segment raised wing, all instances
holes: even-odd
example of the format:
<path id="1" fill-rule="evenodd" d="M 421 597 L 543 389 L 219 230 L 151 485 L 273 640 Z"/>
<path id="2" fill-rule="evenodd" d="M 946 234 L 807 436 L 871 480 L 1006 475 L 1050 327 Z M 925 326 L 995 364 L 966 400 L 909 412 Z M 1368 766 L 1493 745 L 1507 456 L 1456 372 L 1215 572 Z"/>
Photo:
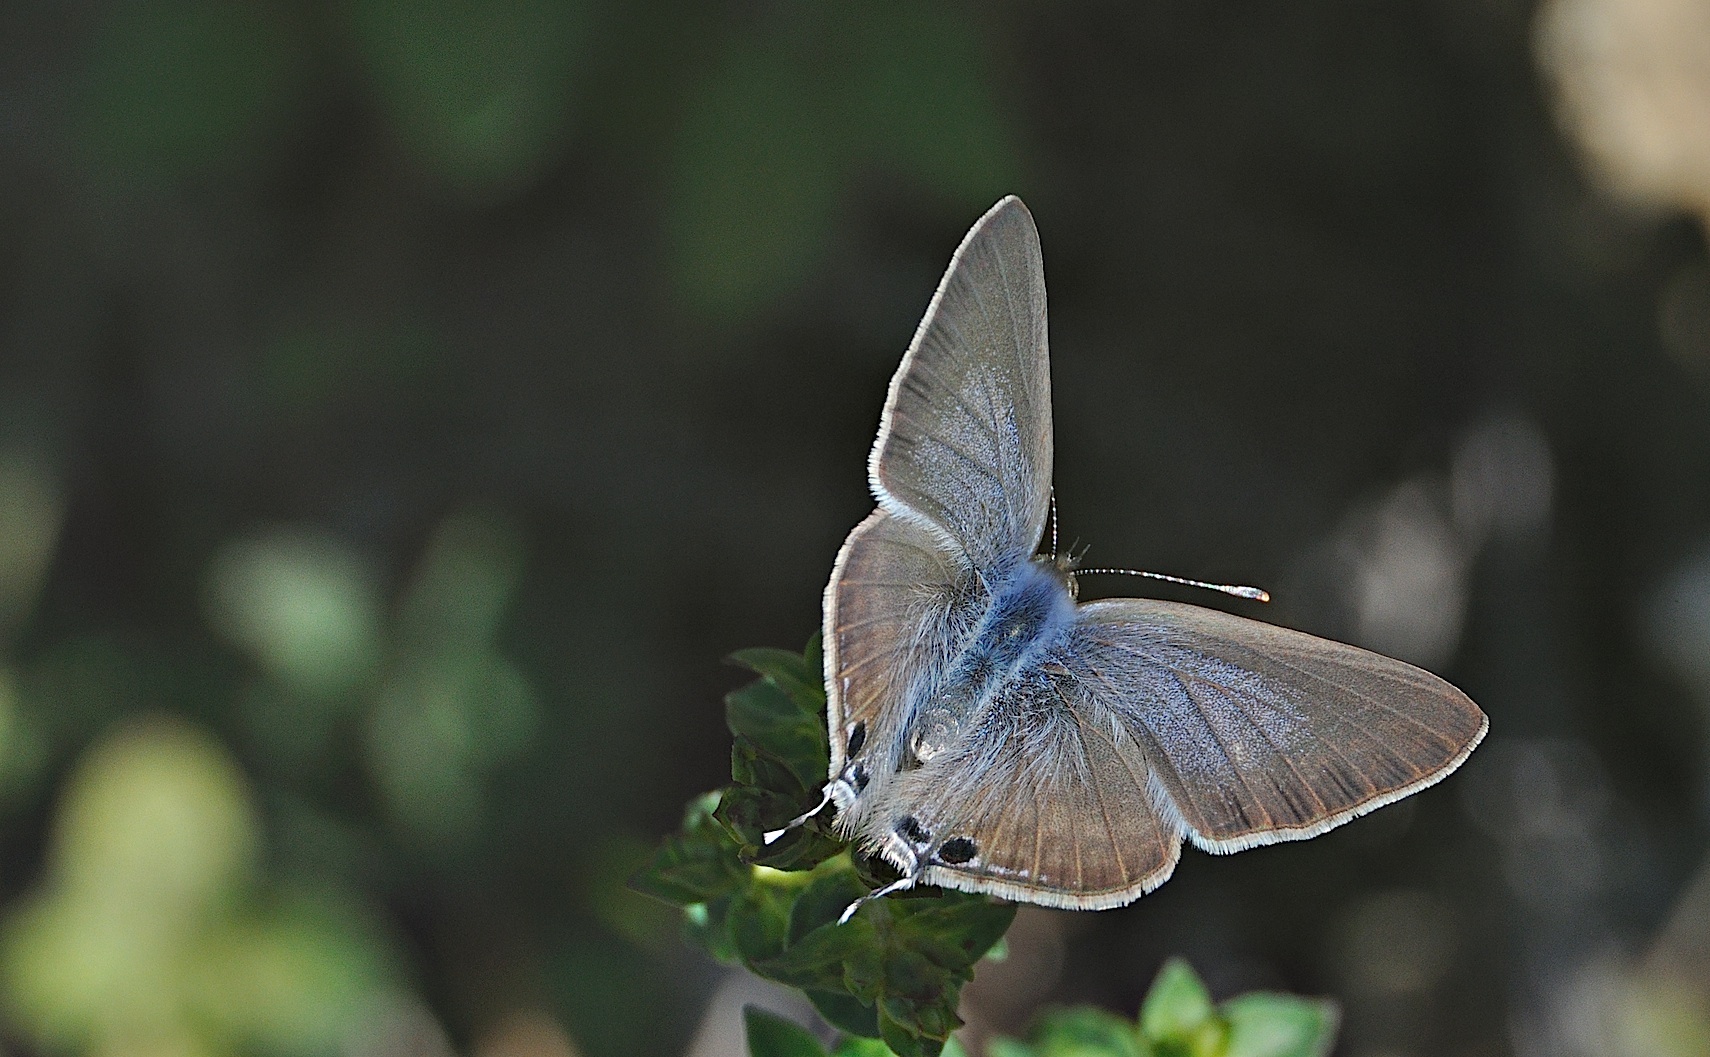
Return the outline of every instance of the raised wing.
<path id="1" fill-rule="evenodd" d="M 869 753 L 894 751 L 911 716 L 907 706 L 911 688 L 943 666 L 949 649 L 971 617 L 973 575 L 966 556 L 923 526 L 898 519 L 880 507 L 851 532 L 837 558 L 825 595 L 823 632 L 832 778 L 840 774 L 848 757 L 851 734 L 859 726 L 859 746 Z M 872 773 L 885 778 L 896 769 L 896 760 L 876 761 Z"/>
<path id="2" fill-rule="evenodd" d="M 903 519 L 924 521 L 956 542 L 977 567 L 986 568 L 1003 559 L 1031 555 L 1042 534 L 1048 512 L 1053 451 L 1046 327 L 1046 302 L 1041 251 L 1032 218 L 1018 198 L 1007 197 L 985 214 L 959 245 L 891 384 L 869 468 L 872 487 L 882 506 Z"/>
<path id="3" fill-rule="evenodd" d="M 1012 684 L 982 710 L 976 725 L 955 749 L 898 778 L 875 810 L 867 842 L 907 872 L 909 855 L 880 827 L 891 826 L 925 868 L 920 878 L 927 883 L 1058 907 L 1101 909 L 1125 904 L 1165 882 L 1178 862 L 1182 837 L 1174 822 L 1154 809 L 1147 762 L 1140 745 L 1112 721 L 1112 716 L 1064 666 L 1047 665 Z"/>
<path id="4" fill-rule="evenodd" d="M 1420 668 L 1347 645 L 1212 610 L 1165 601 L 1118 599 L 1087 603 L 1063 656 L 1074 674 L 1140 745 L 1150 766 L 1157 807 L 1177 812 L 1188 837 L 1205 850 L 1223 852 L 1319 834 L 1350 819 L 1427 787 L 1454 770 L 1483 738 L 1489 723 L 1480 709 L 1457 688 Z"/>

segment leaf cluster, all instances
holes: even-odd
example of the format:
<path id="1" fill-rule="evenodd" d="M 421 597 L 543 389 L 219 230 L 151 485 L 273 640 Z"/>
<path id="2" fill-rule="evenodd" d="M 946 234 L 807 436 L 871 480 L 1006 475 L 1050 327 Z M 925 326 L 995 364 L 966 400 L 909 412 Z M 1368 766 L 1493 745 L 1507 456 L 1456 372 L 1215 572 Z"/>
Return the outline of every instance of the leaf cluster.
<path id="1" fill-rule="evenodd" d="M 1062 1008 L 1046 1012 L 1034 1026 L 1026 1042 L 998 1038 L 987 1045 L 987 1057 L 1324 1057 L 1334 1042 L 1340 1014 L 1334 1001 L 1267 992 L 1247 993 L 1214 1005 L 1202 980 L 1184 960 L 1177 958 L 1165 963 L 1143 1003 L 1138 1018 L 1133 1020 L 1091 1007 Z"/>
<path id="2" fill-rule="evenodd" d="M 1339 1015 L 1333 1002 L 1257 991 L 1214 1005 L 1203 983 L 1183 959 L 1173 959 L 1162 968 L 1135 1021 L 1090 1007 L 1062 1008 L 1045 1013 L 1034 1027 L 1027 1042 L 1000 1037 L 987 1043 L 987 1057 L 1323 1057 L 1333 1043 Z M 844 1039 L 830 1052 L 803 1027 L 751 1006 L 745 1012 L 750 1057 L 886 1057 L 889 1051 L 873 1040 Z"/>
<path id="3" fill-rule="evenodd" d="M 633 888 L 686 909 L 687 938 L 724 962 L 745 966 L 758 975 L 801 989 L 828 1022 L 851 1035 L 878 1040 L 901 1057 L 936 1057 L 961 1022 L 956 1013 L 958 996 L 980 959 L 998 943 L 1014 917 L 1015 907 L 984 896 L 930 889 L 902 893 L 867 904 L 846 924 L 837 923 L 846 906 L 886 881 L 885 866 L 856 857 L 819 816 L 767 846 L 761 835 L 783 825 L 815 802 L 829 763 L 818 638 L 800 655 L 770 648 L 743 651 L 732 658 L 760 677 L 726 697 L 726 720 L 734 737 L 731 786 L 691 802 L 682 827 L 632 881 Z"/>

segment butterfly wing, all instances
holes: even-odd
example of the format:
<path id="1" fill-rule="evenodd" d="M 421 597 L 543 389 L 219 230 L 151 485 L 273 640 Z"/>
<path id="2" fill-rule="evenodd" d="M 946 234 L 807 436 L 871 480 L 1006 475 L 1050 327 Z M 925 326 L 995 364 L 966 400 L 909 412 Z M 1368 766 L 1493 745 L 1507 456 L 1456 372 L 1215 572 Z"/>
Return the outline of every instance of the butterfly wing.
<path id="1" fill-rule="evenodd" d="M 930 677 L 933 660 L 945 656 L 975 603 L 964 586 L 972 580 L 966 556 L 955 546 L 919 524 L 897 518 L 880 507 L 852 531 L 840 551 L 824 598 L 824 638 L 832 777 L 844 771 L 852 731 L 859 725 L 861 746 L 878 753 L 899 742 L 909 717 L 905 704 L 916 681 Z M 883 777 L 895 768 L 895 760 L 874 768 Z"/>
<path id="2" fill-rule="evenodd" d="M 921 877 L 927 883 L 1058 907 L 1100 909 L 1125 904 L 1166 881 L 1179 859 L 1181 836 L 1174 823 L 1153 807 L 1144 752 L 1079 680 L 1059 665 L 1047 665 L 1013 684 L 984 708 L 974 729 L 953 751 L 900 778 L 880 809 L 887 815 L 907 815 L 926 841 L 914 851 L 928 864 Z M 902 868 L 894 851 L 886 856 Z"/>
<path id="3" fill-rule="evenodd" d="M 1150 765 L 1156 806 L 1176 812 L 1188 837 L 1204 849 L 1218 853 L 1319 834 L 1350 819 L 1427 787 L 1453 771 L 1483 738 L 1489 723 L 1480 709 L 1453 685 L 1414 666 L 1355 647 L 1200 607 L 1155 600 L 1112 599 L 1083 605 L 1065 657 L 1077 677 L 1140 745 Z"/>
<path id="4" fill-rule="evenodd" d="M 892 381 L 869 466 L 872 489 L 884 508 L 950 539 L 982 570 L 1002 560 L 1029 556 L 1040 539 L 1048 514 L 1053 457 L 1043 266 L 1037 231 L 1025 206 L 1013 196 L 1000 201 L 974 225 L 957 250 Z"/>

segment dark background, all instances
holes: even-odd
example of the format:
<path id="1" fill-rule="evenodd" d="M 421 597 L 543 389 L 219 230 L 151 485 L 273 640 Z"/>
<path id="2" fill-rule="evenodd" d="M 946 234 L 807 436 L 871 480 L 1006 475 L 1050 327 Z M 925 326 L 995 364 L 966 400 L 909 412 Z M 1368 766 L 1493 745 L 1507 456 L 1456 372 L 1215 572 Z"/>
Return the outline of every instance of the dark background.
<path id="1" fill-rule="evenodd" d="M 1042 1001 L 1090 1001 L 1130 1011 L 1165 956 L 1187 954 L 1218 995 L 1264 986 L 1340 997 L 1346 1055 L 1710 1053 L 1710 881 L 1699 878 L 1710 814 L 1710 286 L 1705 128 L 1710 86 L 1667 51 L 1710 50 L 1710 28 L 1689 3 L 1483 0 L 989 4 L 396 0 L 24 2 L 0 12 L 0 982 L 10 1053 L 633 1055 L 682 1052 L 703 1017 L 748 992 L 678 944 L 671 913 L 623 890 L 623 879 L 728 763 L 719 696 L 743 678 L 720 661 L 738 647 L 803 644 L 840 538 L 870 507 L 863 474 L 886 383 L 958 238 L 1001 193 L 1020 193 L 1039 222 L 1050 281 L 1060 515 L 1096 561 L 1269 587 L 1268 619 L 1379 648 L 1445 673 L 1490 713 L 1491 739 L 1445 784 L 1318 840 L 1217 859 L 1189 850 L 1171 883 L 1131 907 L 1094 916 L 1030 911 L 964 1011 L 983 1030 L 1019 1030 Z M 1664 27 L 1599 51 L 1597 13 Z M 1647 81 L 1684 107 L 1603 105 Z M 1680 163 L 1662 174 L 1621 135 L 1636 131 Z M 710 1019 L 697 1053 L 733 1045 Z"/>

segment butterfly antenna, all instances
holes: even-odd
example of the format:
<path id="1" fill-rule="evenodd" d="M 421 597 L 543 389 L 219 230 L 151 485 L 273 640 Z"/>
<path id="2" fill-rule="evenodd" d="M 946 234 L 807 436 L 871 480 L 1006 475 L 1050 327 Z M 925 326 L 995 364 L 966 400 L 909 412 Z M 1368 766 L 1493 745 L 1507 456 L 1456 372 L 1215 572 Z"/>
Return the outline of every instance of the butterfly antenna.
<path id="1" fill-rule="evenodd" d="M 1112 568 L 1095 568 L 1091 569 L 1075 569 L 1075 576 L 1082 576 L 1092 574 L 1115 574 L 1136 576 L 1207 589 L 1238 597 L 1265 602 L 1271 601 L 1269 593 L 1257 587 L 1239 585 L 1217 584 L 1173 576 L 1154 572 Z"/>
<path id="2" fill-rule="evenodd" d="M 763 843 L 769 845 L 773 843 L 789 831 L 802 825 L 823 810 L 832 801 L 831 788 L 831 783 L 827 782 L 824 789 L 821 800 L 815 807 L 792 820 L 781 828 L 765 832 L 763 836 Z"/>
<path id="3" fill-rule="evenodd" d="M 856 913 L 863 904 L 883 897 L 891 893 L 912 887 L 916 882 L 919 875 L 918 871 L 904 876 L 859 898 L 847 906 L 838 919 L 838 925 L 846 924 Z"/>

